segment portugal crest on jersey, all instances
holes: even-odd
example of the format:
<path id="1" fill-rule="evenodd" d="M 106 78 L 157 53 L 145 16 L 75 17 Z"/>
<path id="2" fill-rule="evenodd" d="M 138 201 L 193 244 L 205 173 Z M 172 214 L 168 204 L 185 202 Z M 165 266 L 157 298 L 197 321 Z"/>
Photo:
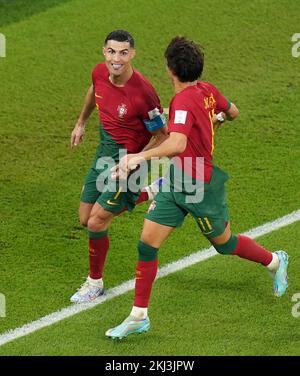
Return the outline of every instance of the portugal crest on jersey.
<path id="1" fill-rule="evenodd" d="M 122 102 L 122 104 L 118 106 L 117 110 L 119 118 L 123 118 L 126 114 L 127 112 L 127 108 L 126 104 L 123 104 Z"/>

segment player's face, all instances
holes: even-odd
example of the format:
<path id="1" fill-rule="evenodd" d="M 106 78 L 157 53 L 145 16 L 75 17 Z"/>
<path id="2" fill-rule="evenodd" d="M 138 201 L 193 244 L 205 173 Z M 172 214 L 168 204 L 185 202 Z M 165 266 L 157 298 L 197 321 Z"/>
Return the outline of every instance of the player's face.
<path id="1" fill-rule="evenodd" d="M 111 75 L 118 76 L 122 75 L 126 71 L 131 68 L 131 61 L 135 54 L 135 49 L 131 48 L 129 42 L 120 42 L 112 40 L 109 40 L 103 49 L 103 53 L 105 57 L 106 61 L 106 65 Z"/>

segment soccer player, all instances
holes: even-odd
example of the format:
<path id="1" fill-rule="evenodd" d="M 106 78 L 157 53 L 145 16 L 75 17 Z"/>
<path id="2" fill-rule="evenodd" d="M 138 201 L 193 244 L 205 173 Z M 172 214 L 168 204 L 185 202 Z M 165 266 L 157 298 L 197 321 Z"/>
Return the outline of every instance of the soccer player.
<path id="1" fill-rule="evenodd" d="M 159 144 L 168 137 L 163 110 L 155 90 L 148 80 L 140 73 L 132 68 L 131 62 L 135 55 L 134 39 L 126 30 L 115 30 L 106 37 L 104 44 L 103 51 L 105 62 L 96 65 L 92 73 L 92 84 L 88 90 L 81 113 L 71 136 L 71 147 L 76 146 L 83 138 L 85 125 L 94 108 L 97 107 L 100 121 L 100 141 L 93 164 L 87 175 L 81 195 L 81 200 L 79 210 L 80 222 L 88 228 L 89 274 L 86 281 L 70 300 L 78 303 L 91 301 L 104 293 L 102 274 L 107 252 L 109 248 L 108 228 L 114 217 L 126 210 L 132 211 L 135 205 L 152 198 L 157 190 L 160 183 L 160 179 L 138 192 L 123 189 L 123 185 L 111 181 L 108 167 L 111 160 L 117 162 L 119 161 L 119 152 L 126 151 L 133 153 L 139 152 Z"/>
<path id="2" fill-rule="evenodd" d="M 163 188 L 168 181 L 164 181 L 147 214 L 138 247 L 138 260 L 136 268 L 135 294 L 133 307 L 129 317 L 118 326 L 107 331 L 106 336 L 113 338 L 122 338 L 132 333 L 141 333 L 151 328 L 147 310 L 149 302 L 152 285 L 156 276 L 158 265 L 157 255 L 160 246 L 175 228 L 181 225 L 186 215 L 190 213 L 195 219 L 201 231 L 221 255 L 234 255 L 264 265 L 274 276 L 274 294 L 279 297 L 283 295 L 287 287 L 287 276 L 288 256 L 284 251 L 270 252 L 251 239 L 243 235 L 235 235 L 231 233 L 226 201 L 224 184 L 228 179 L 228 174 L 212 164 L 212 157 L 214 145 L 214 122 L 217 126 L 226 119 L 233 120 L 238 116 L 238 108 L 228 100 L 210 83 L 198 81 L 203 69 L 204 56 L 199 46 L 183 37 L 175 37 L 170 43 L 165 52 L 168 72 L 175 90 L 175 95 L 170 104 L 168 126 L 170 137 L 157 147 L 140 153 L 123 157 L 116 169 L 112 170 L 114 174 L 119 175 L 130 170 L 131 166 L 138 164 L 153 157 L 176 156 L 183 162 L 186 157 L 192 158 L 191 171 L 185 171 L 185 165 L 177 162 L 171 165 L 169 173 L 170 179 L 168 190 Z M 204 192 L 203 199 L 189 203 L 192 195 L 197 195 L 196 191 L 192 194 L 184 189 L 180 192 L 174 189 L 176 172 L 179 169 L 185 179 L 192 174 L 193 182 L 201 178 L 199 172 L 196 168 L 197 157 L 204 157 L 204 172 L 202 176 Z"/>

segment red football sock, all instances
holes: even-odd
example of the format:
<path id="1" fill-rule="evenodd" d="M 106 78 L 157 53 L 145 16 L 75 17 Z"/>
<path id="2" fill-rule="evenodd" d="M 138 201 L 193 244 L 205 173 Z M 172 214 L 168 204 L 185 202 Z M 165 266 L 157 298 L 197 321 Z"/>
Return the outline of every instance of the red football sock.
<path id="1" fill-rule="evenodd" d="M 232 254 L 232 255 L 236 255 L 242 258 L 259 263 L 260 263 L 265 266 L 269 264 L 272 260 L 272 253 L 267 250 L 250 238 L 242 235 L 238 235 L 238 241 L 235 249 Z"/>
<path id="2" fill-rule="evenodd" d="M 156 276 L 158 268 L 158 259 L 151 261 L 138 261 L 136 268 L 135 292 L 134 306 L 139 307 L 148 307 L 152 286 Z"/>
<path id="3" fill-rule="evenodd" d="M 104 236 L 99 239 L 93 239 L 89 238 L 89 256 L 90 272 L 89 274 L 90 278 L 94 279 L 98 279 L 102 278 L 102 273 L 106 257 L 107 252 L 109 248 L 109 239 L 107 235 Z"/>

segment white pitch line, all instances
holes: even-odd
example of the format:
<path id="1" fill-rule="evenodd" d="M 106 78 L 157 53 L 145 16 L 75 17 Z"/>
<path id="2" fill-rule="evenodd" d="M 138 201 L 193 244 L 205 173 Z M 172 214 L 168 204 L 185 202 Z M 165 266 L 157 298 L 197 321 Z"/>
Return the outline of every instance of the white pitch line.
<path id="1" fill-rule="evenodd" d="M 0 335 L 0 346 L 1 346 L 16 339 L 30 334 L 45 327 L 49 326 L 83 311 L 85 311 L 114 298 L 134 289 L 135 281 L 134 279 L 127 281 L 116 287 L 107 290 L 105 296 L 100 297 L 92 303 L 82 304 L 75 304 L 63 309 L 50 314 L 16 329 L 10 330 Z M 168 264 L 160 268 L 158 272 L 157 279 L 168 275 L 205 260 L 218 254 L 213 247 L 210 247 L 192 254 L 177 261 Z M 256 238 L 291 224 L 300 220 L 300 209 L 287 215 L 250 230 L 243 234 L 252 238 Z"/>

